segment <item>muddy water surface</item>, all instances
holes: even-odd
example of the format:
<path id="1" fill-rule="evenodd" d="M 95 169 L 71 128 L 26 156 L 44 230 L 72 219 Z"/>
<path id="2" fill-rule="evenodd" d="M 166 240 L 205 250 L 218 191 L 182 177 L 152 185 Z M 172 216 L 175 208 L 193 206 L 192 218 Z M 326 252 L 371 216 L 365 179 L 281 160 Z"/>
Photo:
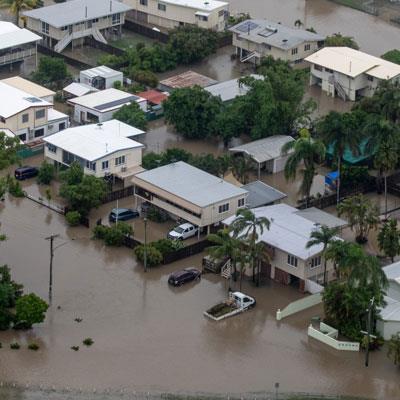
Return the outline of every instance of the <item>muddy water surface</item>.
<path id="1" fill-rule="evenodd" d="M 150 391 L 228 392 L 273 391 L 274 383 L 280 382 L 281 391 L 298 391 L 351 394 L 377 398 L 396 399 L 400 392 L 397 369 L 387 360 L 384 351 L 372 353 L 370 370 L 363 368 L 363 353 L 336 353 L 308 338 L 305 331 L 312 315 L 322 315 L 319 307 L 277 323 L 275 319 L 275 311 L 301 296 L 295 289 L 271 283 L 261 288 L 255 288 L 246 283 L 243 290 L 257 298 L 257 307 L 252 311 L 220 323 L 212 323 L 203 316 L 203 311 L 223 298 L 227 289 L 227 282 L 212 274 L 205 275 L 200 283 L 174 289 L 167 287 L 167 277 L 170 272 L 184 266 L 200 266 L 201 256 L 190 258 L 176 264 L 153 269 L 145 274 L 132 256 L 131 250 L 123 248 L 112 249 L 103 247 L 101 243 L 90 240 L 90 232 L 83 228 L 65 228 L 62 217 L 26 199 L 16 201 L 7 199 L 0 212 L 3 229 L 10 239 L 0 246 L 0 263 L 8 263 L 12 268 L 15 279 L 23 283 L 27 292 L 34 291 L 46 299 L 48 280 L 49 243 L 44 238 L 50 234 L 58 234 L 54 264 L 54 301 L 45 322 L 28 332 L 1 332 L 0 381 L 10 381 L 25 385 L 38 385 L 94 390 L 126 388 L 130 390 Z M 38 352 L 28 351 L 25 345 L 30 340 L 36 340 L 41 347 Z M 16 339 L 24 346 L 18 351 L 10 350 L 7 344 Z M 86 337 L 92 337 L 96 343 L 87 349 L 80 343 Z M 69 348 L 74 345 L 82 346 L 77 353 Z M 78 317 L 83 319 L 80 324 L 73 320 Z"/>

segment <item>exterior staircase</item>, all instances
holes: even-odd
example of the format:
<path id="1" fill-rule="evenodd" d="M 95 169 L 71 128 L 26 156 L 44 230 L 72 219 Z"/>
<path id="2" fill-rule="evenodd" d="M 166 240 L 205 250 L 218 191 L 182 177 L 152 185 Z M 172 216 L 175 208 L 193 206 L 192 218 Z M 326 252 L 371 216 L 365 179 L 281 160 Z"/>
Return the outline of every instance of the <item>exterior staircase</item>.
<path id="1" fill-rule="evenodd" d="M 91 36 L 97 41 L 107 44 L 106 40 L 98 28 L 94 27 L 91 28 L 75 32 L 68 34 L 65 36 L 55 45 L 54 50 L 59 53 L 61 53 L 69 44 L 73 40 L 89 36 Z"/>
<path id="2" fill-rule="evenodd" d="M 345 90 L 341 84 L 337 81 L 333 75 L 329 77 L 329 83 L 334 85 L 334 87 L 339 97 L 346 101 L 348 97 Z"/>
<path id="3" fill-rule="evenodd" d="M 230 279 L 230 278 L 232 274 L 232 264 L 230 259 L 228 259 L 228 261 L 222 266 L 221 271 L 221 276 L 226 279 Z"/>
<path id="4" fill-rule="evenodd" d="M 260 58 L 260 54 L 258 52 L 254 51 L 252 52 L 241 58 L 240 57 L 240 62 L 245 62 L 249 61 L 254 58 Z"/>

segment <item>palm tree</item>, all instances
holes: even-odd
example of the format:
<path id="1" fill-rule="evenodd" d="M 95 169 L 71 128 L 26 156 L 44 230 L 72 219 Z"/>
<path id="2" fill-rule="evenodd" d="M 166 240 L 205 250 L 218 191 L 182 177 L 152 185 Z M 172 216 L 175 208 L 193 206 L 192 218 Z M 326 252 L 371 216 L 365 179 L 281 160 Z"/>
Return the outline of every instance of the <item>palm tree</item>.
<path id="1" fill-rule="evenodd" d="M 339 204 L 340 198 L 341 167 L 344 155 L 346 150 L 350 150 L 355 155 L 359 154 L 359 147 L 362 134 L 358 122 L 358 112 L 346 113 L 339 113 L 335 111 L 331 111 L 317 126 L 318 135 L 328 148 L 332 148 L 333 155 L 337 160 L 337 164 L 339 175 L 337 185 L 337 204 Z"/>
<path id="2" fill-rule="evenodd" d="M 375 118 L 371 118 L 369 122 L 366 125 L 364 131 L 369 137 L 368 141 L 366 145 L 366 150 L 368 154 L 373 154 L 373 163 L 378 172 L 377 180 L 378 192 L 380 192 L 382 177 L 383 175 L 384 183 L 385 205 L 385 218 L 387 215 L 387 176 L 390 171 L 396 168 L 399 160 L 400 140 L 400 132 L 398 127 L 387 120 Z"/>
<path id="3" fill-rule="evenodd" d="M 306 199 L 306 207 L 308 207 L 308 201 L 313 181 L 316 171 L 317 165 L 323 161 L 325 157 L 325 147 L 322 142 L 312 139 L 310 133 L 306 130 L 302 130 L 299 137 L 296 141 L 292 141 L 285 144 L 282 149 L 282 154 L 288 154 L 291 149 L 293 152 L 288 158 L 285 165 L 284 172 L 286 180 L 295 180 L 299 166 L 304 165 L 302 170 L 303 178 L 300 188 L 300 192 Z"/>
<path id="4" fill-rule="evenodd" d="M 332 242 L 336 241 L 336 237 L 340 229 L 335 227 L 331 228 L 325 225 L 322 225 L 312 232 L 310 236 L 310 240 L 307 242 L 306 246 L 307 250 L 313 246 L 323 244 L 322 256 L 324 260 L 324 268 L 323 285 L 325 286 L 327 282 L 327 251 L 329 246 Z"/>
<path id="5" fill-rule="evenodd" d="M 265 217 L 257 217 L 253 211 L 248 209 L 239 209 L 234 220 L 231 225 L 231 229 L 235 237 L 244 242 L 247 243 L 249 249 L 250 249 L 249 253 L 251 258 L 251 262 L 253 271 L 253 283 L 255 280 L 255 266 L 256 258 L 259 254 L 257 246 L 257 241 L 259 234 L 263 235 L 264 229 L 269 229 L 270 225 L 269 219 Z"/>
<path id="6" fill-rule="evenodd" d="M 253 167 L 253 163 L 246 157 L 237 156 L 232 159 L 232 171 L 236 179 L 242 183 L 242 184 L 246 184 L 248 180 L 250 171 Z"/>
<path id="7" fill-rule="evenodd" d="M 40 0 L 0 0 L 0 8 L 5 7 L 9 8 L 9 9 L 16 17 L 16 21 L 17 25 L 19 24 L 19 20 L 21 11 L 24 10 L 28 10 L 32 9 L 36 7 L 40 4 Z"/>
<path id="8" fill-rule="evenodd" d="M 358 245 L 347 241 L 337 240 L 332 242 L 327 249 L 326 254 L 326 259 L 333 261 L 335 270 L 338 280 L 345 280 L 349 277 L 351 270 L 353 266 L 358 260 L 362 258 L 363 254 L 363 249 Z"/>
<path id="9" fill-rule="evenodd" d="M 219 230 L 217 234 L 209 234 L 206 239 L 215 244 L 207 248 L 208 253 L 215 259 L 221 260 L 227 257 L 230 257 L 234 270 L 234 280 L 236 280 L 237 266 L 237 262 L 241 252 L 241 242 L 236 238 L 232 236 L 228 228 L 223 228 L 225 229 Z"/>

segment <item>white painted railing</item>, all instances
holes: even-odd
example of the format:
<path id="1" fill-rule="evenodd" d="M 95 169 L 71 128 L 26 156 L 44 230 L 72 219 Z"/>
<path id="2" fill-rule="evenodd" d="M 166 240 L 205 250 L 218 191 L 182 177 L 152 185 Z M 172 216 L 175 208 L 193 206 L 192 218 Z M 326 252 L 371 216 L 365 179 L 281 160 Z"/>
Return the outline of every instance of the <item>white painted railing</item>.
<path id="1" fill-rule="evenodd" d="M 91 28 L 77 31 L 76 31 L 63 37 L 55 46 L 54 49 L 56 52 L 60 53 L 68 46 L 71 41 L 77 39 L 90 36 L 93 36 L 94 39 L 100 42 L 107 44 L 107 42 L 103 35 L 101 33 L 98 28 L 94 27 Z"/>
<path id="2" fill-rule="evenodd" d="M 304 290 L 309 293 L 313 294 L 320 293 L 323 291 L 324 287 L 316 282 L 309 279 L 306 279 L 305 281 L 305 285 Z"/>
<path id="3" fill-rule="evenodd" d="M 0 65 L 3 65 L 17 61 L 22 60 L 25 58 L 32 56 L 36 54 L 36 51 L 33 47 L 32 49 L 24 50 L 4 55 L 5 56 L 0 56 Z"/>
<path id="4" fill-rule="evenodd" d="M 225 278 L 226 279 L 230 279 L 232 272 L 232 268 L 231 261 L 229 258 L 228 261 L 222 266 L 221 271 L 221 276 Z"/>
<path id="5" fill-rule="evenodd" d="M 298 300 L 291 303 L 282 310 L 278 309 L 276 313 L 276 319 L 279 320 L 294 314 L 312 307 L 321 303 L 322 301 L 322 296 L 320 293 L 316 293 Z"/>
<path id="6" fill-rule="evenodd" d="M 337 340 L 338 334 L 338 330 L 322 322 L 320 324 L 320 329 L 315 329 L 311 324 L 308 328 L 308 336 L 309 336 L 337 350 L 354 351 L 359 351 L 360 347 L 360 343 L 356 342 L 351 342 L 341 341 Z"/>

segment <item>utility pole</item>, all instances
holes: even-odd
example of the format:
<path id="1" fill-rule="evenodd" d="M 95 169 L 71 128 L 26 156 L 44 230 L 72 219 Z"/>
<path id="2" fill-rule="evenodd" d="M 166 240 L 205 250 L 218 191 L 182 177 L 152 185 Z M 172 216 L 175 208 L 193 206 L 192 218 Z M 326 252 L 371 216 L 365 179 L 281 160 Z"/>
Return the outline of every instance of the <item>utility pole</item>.
<path id="1" fill-rule="evenodd" d="M 54 239 L 58 237 L 60 235 L 56 235 L 52 234 L 52 235 L 44 239 L 50 241 L 50 260 L 49 279 L 49 293 L 48 298 L 50 306 L 52 302 L 52 295 L 53 275 L 53 268 L 54 248 Z"/>
<path id="2" fill-rule="evenodd" d="M 373 335 L 371 335 L 371 332 L 372 312 L 374 305 L 374 297 L 372 297 L 370 301 L 369 306 L 367 310 L 367 331 L 362 331 L 360 332 L 367 336 L 367 340 L 366 351 L 365 366 L 368 367 L 369 363 L 369 355 L 370 339 L 371 337 L 375 339 L 377 337 Z"/>
<path id="3" fill-rule="evenodd" d="M 144 221 L 144 272 L 147 272 L 147 219 L 145 216 Z"/>

